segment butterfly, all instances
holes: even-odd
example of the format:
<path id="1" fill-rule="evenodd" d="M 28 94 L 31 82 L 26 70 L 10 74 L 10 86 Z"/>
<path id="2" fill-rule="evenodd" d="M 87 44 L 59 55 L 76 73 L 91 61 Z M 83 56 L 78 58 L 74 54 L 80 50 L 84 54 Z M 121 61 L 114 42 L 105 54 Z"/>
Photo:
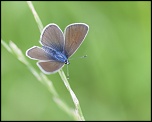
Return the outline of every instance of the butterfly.
<path id="1" fill-rule="evenodd" d="M 46 74 L 50 74 L 58 72 L 64 65 L 65 64 L 70 64 L 69 60 L 68 60 L 76 51 L 80 46 L 84 40 L 88 32 L 89 28 L 89 27 L 87 24 L 83 23 L 75 23 L 68 25 L 65 29 L 63 34 L 62 30 L 59 27 L 59 26 L 53 23 L 52 24 L 48 24 L 43 30 L 40 36 L 40 43 L 42 46 L 43 47 L 34 46 L 30 48 L 26 51 L 26 56 L 34 60 L 39 60 L 37 63 L 38 67 L 40 68 L 42 72 Z"/>

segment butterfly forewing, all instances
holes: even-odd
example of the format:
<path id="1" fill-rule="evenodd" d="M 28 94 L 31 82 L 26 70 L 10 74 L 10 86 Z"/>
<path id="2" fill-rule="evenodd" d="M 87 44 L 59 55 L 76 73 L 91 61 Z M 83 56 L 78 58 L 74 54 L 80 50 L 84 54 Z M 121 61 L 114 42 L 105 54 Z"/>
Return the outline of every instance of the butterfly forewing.
<path id="1" fill-rule="evenodd" d="M 65 47 L 64 45 L 65 54 L 66 54 L 68 58 L 75 53 L 75 52 L 81 44 L 83 41 L 87 33 L 89 28 L 88 25 L 79 23 L 80 24 L 72 24 L 68 26 L 67 27 L 65 30 L 64 35 L 65 33 Z"/>
<path id="2" fill-rule="evenodd" d="M 40 43 L 45 46 L 47 46 L 57 51 L 63 52 L 61 51 L 63 51 L 64 41 L 63 33 L 59 27 L 55 24 L 50 24 L 46 26 L 42 32 L 40 39 Z"/>
<path id="3" fill-rule="evenodd" d="M 42 48 L 35 46 L 33 46 L 33 47 L 27 50 L 26 54 L 29 58 L 37 60 L 49 60 L 52 59 L 48 57 L 46 53 Z"/>
<path id="4" fill-rule="evenodd" d="M 38 62 L 37 63 L 37 64 L 41 70 L 43 72 L 47 74 L 51 74 L 56 72 L 65 65 L 64 64 L 64 63 L 59 62 L 55 61 L 42 62 L 40 61 Z"/>

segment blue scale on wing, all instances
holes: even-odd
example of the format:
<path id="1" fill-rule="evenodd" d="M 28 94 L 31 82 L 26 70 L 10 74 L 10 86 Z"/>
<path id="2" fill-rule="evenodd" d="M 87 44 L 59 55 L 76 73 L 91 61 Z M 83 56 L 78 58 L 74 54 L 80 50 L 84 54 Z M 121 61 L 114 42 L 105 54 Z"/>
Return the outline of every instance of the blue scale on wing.
<path id="1" fill-rule="evenodd" d="M 67 61 L 67 58 L 63 53 L 58 50 L 53 49 L 47 46 L 42 46 L 42 47 L 47 54 L 47 56 L 48 56 L 50 60 L 58 61 L 64 63 L 68 62 Z M 58 48 L 57 47 L 57 49 L 58 49 Z"/>

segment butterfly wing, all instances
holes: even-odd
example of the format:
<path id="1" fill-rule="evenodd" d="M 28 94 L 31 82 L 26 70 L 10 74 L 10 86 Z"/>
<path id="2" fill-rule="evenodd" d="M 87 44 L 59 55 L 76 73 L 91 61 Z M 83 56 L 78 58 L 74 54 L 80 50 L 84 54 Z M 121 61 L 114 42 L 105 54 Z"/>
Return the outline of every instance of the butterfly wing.
<path id="1" fill-rule="evenodd" d="M 51 60 L 51 57 L 48 57 L 46 52 L 41 48 L 37 46 L 33 46 L 33 47 L 27 50 L 26 52 L 26 56 L 27 56 L 32 59 L 37 60 Z"/>
<path id="2" fill-rule="evenodd" d="M 40 61 L 38 62 L 37 63 L 38 67 L 42 70 L 41 71 L 45 73 L 46 74 L 50 74 L 55 73 L 61 69 L 64 65 L 64 63 L 59 62 L 55 61 L 51 61 L 45 62 Z"/>
<path id="3" fill-rule="evenodd" d="M 43 30 L 40 37 L 40 43 L 45 46 L 47 46 L 57 51 L 63 52 L 61 51 L 63 51 L 64 43 L 64 38 L 63 33 L 59 27 L 55 24 L 50 24 L 46 26 Z"/>
<path id="4" fill-rule="evenodd" d="M 74 23 L 76 24 L 72 24 L 68 26 L 67 26 L 64 32 L 65 38 L 65 45 L 64 49 L 65 53 L 68 58 L 75 53 L 75 52 L 79 47 L 83 41 L 85 37 L 86 36 L 89 29 L 89 26 L 85 24 L 81 23 Z"/>

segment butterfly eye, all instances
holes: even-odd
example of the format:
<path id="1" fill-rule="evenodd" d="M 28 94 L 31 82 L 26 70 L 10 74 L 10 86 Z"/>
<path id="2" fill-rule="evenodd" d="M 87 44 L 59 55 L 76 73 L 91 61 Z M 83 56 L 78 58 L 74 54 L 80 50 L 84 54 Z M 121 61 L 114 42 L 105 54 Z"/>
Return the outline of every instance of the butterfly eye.
<path id="1" fill-rule="evenodd" d="M 66 59 L 65 64 L 69 64 L 71 63 L 67 60 Z"/>

